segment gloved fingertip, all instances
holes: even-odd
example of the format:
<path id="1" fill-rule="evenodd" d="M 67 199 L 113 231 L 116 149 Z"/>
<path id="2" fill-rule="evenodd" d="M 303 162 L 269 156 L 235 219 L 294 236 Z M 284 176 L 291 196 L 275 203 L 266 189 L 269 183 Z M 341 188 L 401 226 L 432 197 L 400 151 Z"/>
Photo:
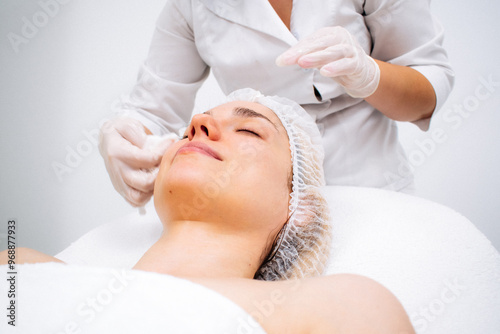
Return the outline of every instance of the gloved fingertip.
<path id="1" fill-rule="evenodd" d="M 137 208 L 145 206 L 151 197 L 153 192 L 145 193 L 132 188 L 128 189 L 130 190 L 127 197 L 124 198 L 132 205 L 132 206 Z"/>
<path id="2" fill-rule="evenodd" d="M 283 55 L 281 55 L 276 58 L 275 63 L 278 67 L 282 67 L 286 66 L 285 61 L 284 63 Z"/>
<path id="3" fill-rule="evenodd" d="M 142 169 L 140 170 L 144 173 L 140 174 L 144 177 L 144 183 L 149 184 L 150 184 L 154 183 L 159 171 L 159 167 L 155 167 L 153 168 L 146 169 Z"/>
<path id="4" fill-rule="evenodd" d="M 276 58 L 275 62 L 277 66 L 282 67 L 292 65 L 296 63 L 296 55 L 292 53 L 292 54 L 289 52 L 285 52 Z"/>
<path id="5" fill-rule="evenodd" d="M 335 76 L 335 72 L 334 71 L 331 67 L 325 66 L 320 69 L 320 74 L 326 77 L 331 77 Z"/>
<path id="6" fill-rule="evenodd" d="M 159 167 L 155 167 L 157 168 L 152 168 L 154 169 L 150 170 L 150 174 L 154 176 L 155 180 L 159 172 Z M 154 180 L 153 181 L 154 183 Z"/>

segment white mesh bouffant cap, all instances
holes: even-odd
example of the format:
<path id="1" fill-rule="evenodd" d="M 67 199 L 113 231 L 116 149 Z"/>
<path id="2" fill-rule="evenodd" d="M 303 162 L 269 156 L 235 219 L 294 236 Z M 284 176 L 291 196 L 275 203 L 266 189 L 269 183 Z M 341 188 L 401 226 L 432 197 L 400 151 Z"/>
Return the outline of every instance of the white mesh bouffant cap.
<path id="1" fill-rule="evenodd" d="M 293 173 L 292 180 L 292 190 L 289 201 L 289 219 L 277 236 L 271 251 L 255 275 L 255 279 L 266 280 L 278 280 L 307 277 L 320 275 L 324 270 L 328 257 L 331 240 L 331 230 L 328 204 L 320 192 L 320 187 L 324 185 L 324 178 L 323 165 L 324 153 L 318 128 L 316 124 L 311 117 L 300 105 L 286 98 L 265 96 L 256 90 L 246 88 L 233 92 L 227 97 L 228 101 L 245 101 L 258 103 L 265 106 L 274 111 L 281 121 L 288 135 L 290 146 Z"/>

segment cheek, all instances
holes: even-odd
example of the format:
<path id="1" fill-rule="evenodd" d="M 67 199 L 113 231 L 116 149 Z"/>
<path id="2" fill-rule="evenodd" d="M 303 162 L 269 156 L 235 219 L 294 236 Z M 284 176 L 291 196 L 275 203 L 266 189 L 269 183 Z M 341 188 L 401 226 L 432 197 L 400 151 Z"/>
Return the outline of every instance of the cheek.
<path id="1" fill-rule="evenodd" d="M 249 190 L 253 195 L 254 199 L 260 203 L 261 210 L 265 211 L 269 215 L 280 220 L 287 217 L 288 213 L 289 199 L 290 189 L 288 180 L 290 167 L 286 160 L 276 158 L 280 156 L 271 153 L 269 154 L 261 154 L 257 156 L 243 173 L 240 181 L 250 188 Z"/>

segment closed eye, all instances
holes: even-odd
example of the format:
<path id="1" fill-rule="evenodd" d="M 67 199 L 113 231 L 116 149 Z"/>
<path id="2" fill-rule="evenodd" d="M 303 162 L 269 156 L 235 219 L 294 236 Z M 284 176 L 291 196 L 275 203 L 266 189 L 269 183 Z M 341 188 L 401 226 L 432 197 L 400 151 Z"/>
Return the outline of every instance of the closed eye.
<path id="1" fill-rule="evenodd" d="M 245 132 L 256 136 L 260 138 L 261 136 L 257 133 L 253 131 L 248 129 L 243 128 L 241 129 L 237 129 L 237 132 Z"/>

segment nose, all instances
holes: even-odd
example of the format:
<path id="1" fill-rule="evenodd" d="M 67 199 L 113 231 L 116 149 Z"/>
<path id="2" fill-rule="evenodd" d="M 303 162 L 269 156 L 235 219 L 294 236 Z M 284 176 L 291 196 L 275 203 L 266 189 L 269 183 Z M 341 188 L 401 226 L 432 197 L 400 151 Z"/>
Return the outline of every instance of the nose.
<path id="1" fill-rule="evenodd" d="M 193 116 L 188 132 L 188 137 L 190 141 L 194 139 L 195 136 L 206 137 L 211 140 L 219 140 L 221 135 L 220 131 L 219 126 L 212 116 L 205 114 L 199 114 L 194 116 Z"/>

